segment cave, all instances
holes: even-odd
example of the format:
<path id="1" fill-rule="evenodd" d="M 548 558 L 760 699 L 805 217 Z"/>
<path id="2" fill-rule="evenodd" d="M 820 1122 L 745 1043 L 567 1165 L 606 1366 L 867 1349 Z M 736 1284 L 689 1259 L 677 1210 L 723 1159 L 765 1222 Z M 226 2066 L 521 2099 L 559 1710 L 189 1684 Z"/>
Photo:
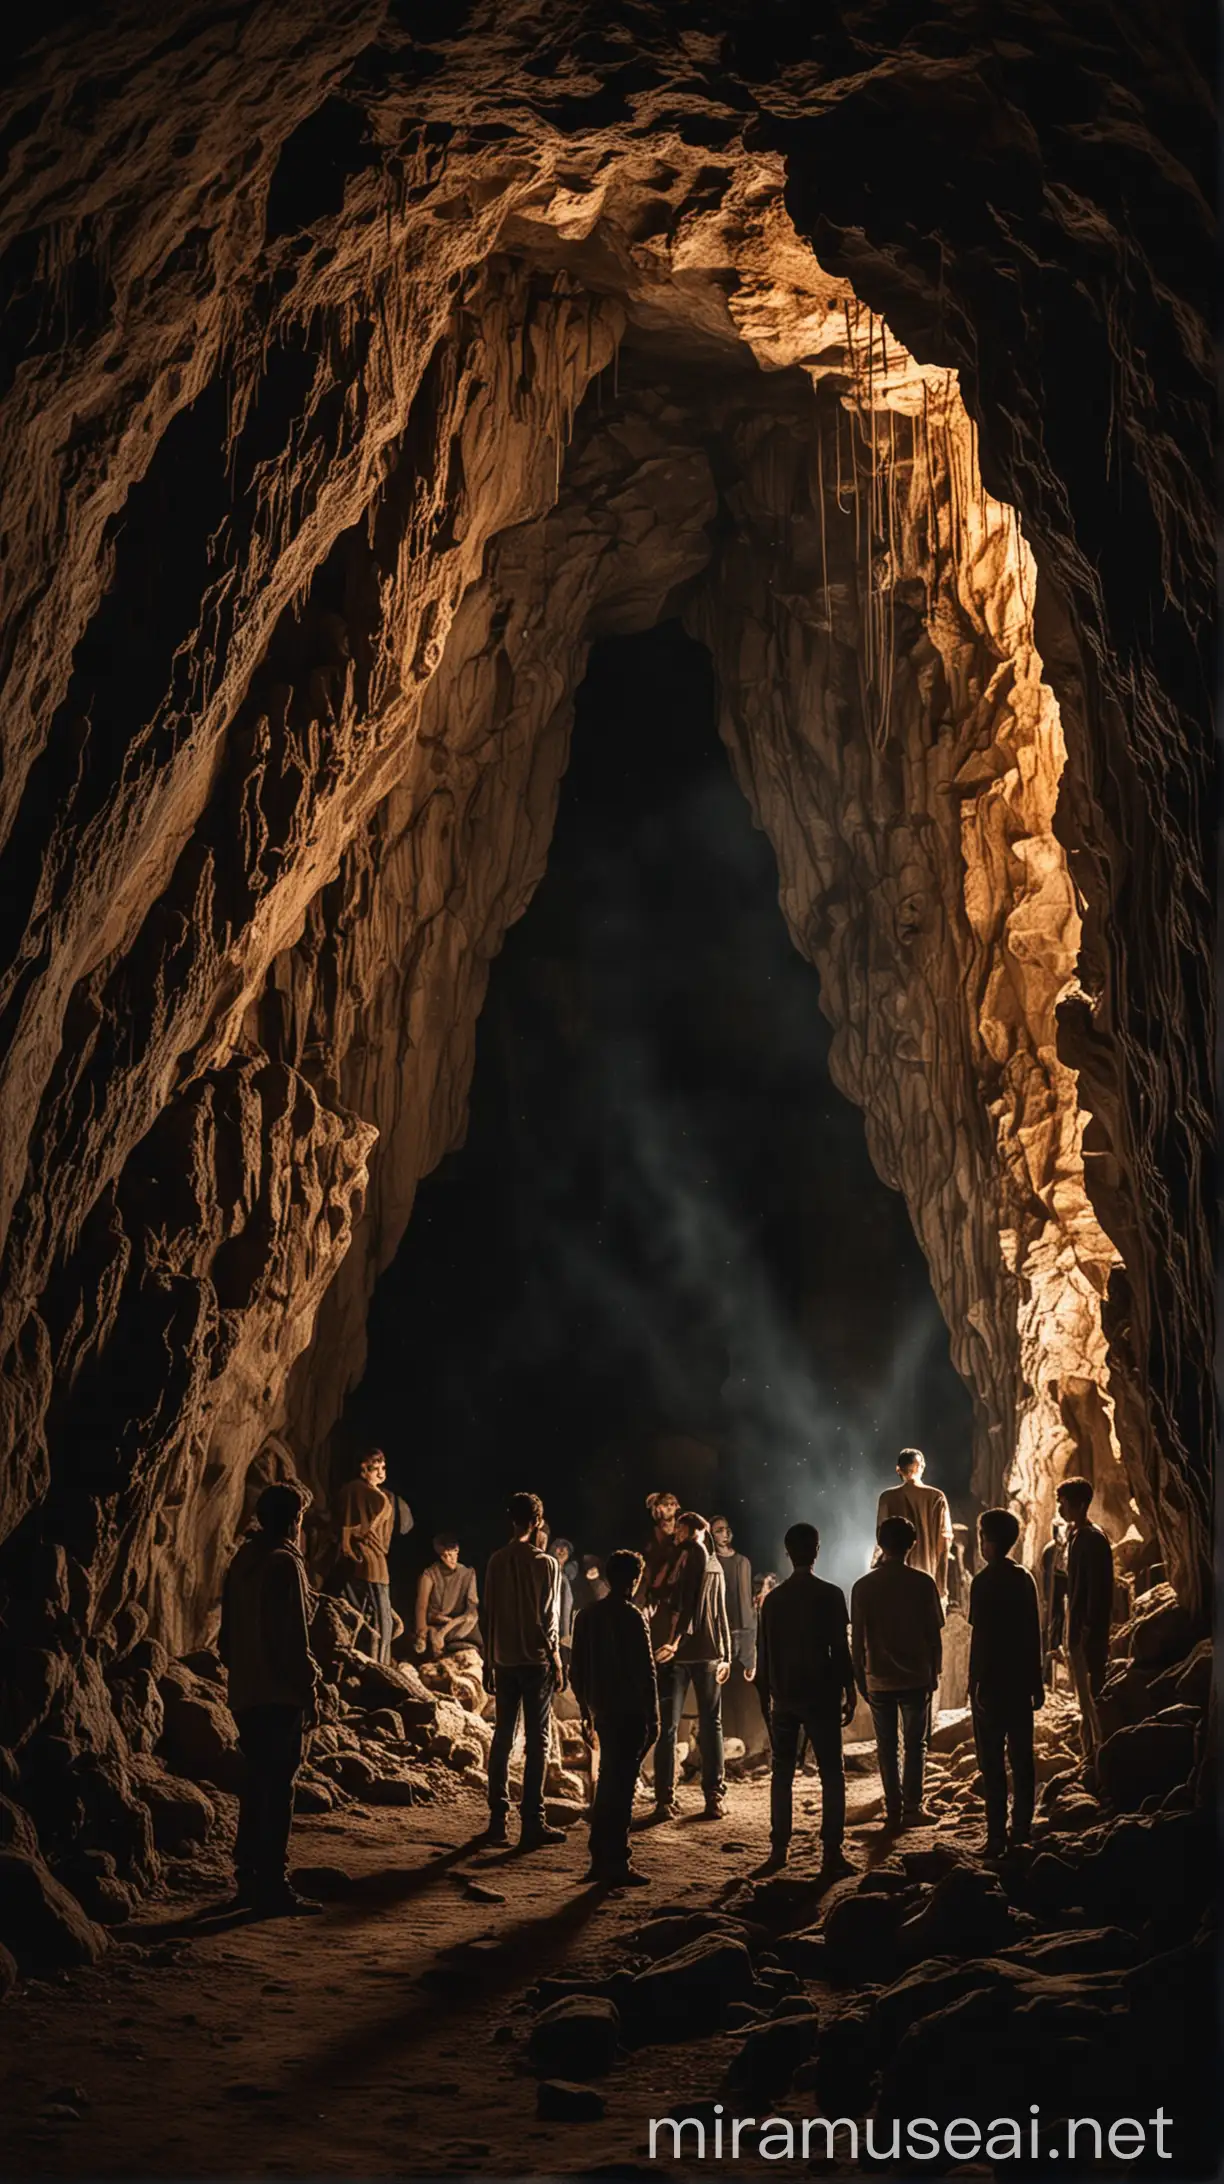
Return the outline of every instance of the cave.
<path id="1" fill-rule="evenodd" d="M 856 2173 L 848 2129 L 1001 2114 L 1096 2117 L 1059 2174 L 1136 2167 L 1115 2120 L 1145 2117 L 1140 2173 L 1215 2174 L 1213 1543 L 1215 765 L 1211 39 L 1201 21 L 1092 5 L 701 5 L 244 0 L 222 12 L 133 1 L 100 17 L 54 9 L 8 34 L 0 282 L 3 1069 L 0 1312 L 0 1995 L 11 2044 L 0 2136 L 12 2174 L 649 2173 L 651 2119 L 688 2117 L 685 2169 L 727 2112 L 758 2119 L 736 2159 L 769 2170 L 765 2128 L 846 2121 L 829 2172 Z M 416 1340 L 438 1443 L 457 1434 L 444 1375 L 463 1354 L 461 1237 L 507 1208 L 480 1158 L 520 1159 L 493 1110 L 550 1076 L 573 1093 L 553 1145 L 537 1108 L 535 1159 L 581 1149 L 599 1103 L 562 1053 L 596 841 L 645 881 L 685 765 L 735 811 L 753 886 L 719 942 L 732 1029 L 701 1071 L 704 1127 L 745 1071 L 742 1180 L 781 1208 L 762 1249 L 772 1282 L 823 1239 L 895 1354 L 916 1312 L 959 1516 L 1005 1503 L 1039 1571 L 1062 1478 L 1087 1476 L 1117 1571 L 1099 1768 L 1083 1773 L 1067 1700 L 1039 1718 L 1040 1838 L 1001 1878 L 982 1868 L 965 1691 L 936 1718 L 934 1826 L 830 1890 L 802 1863 L 761 1879 L 769 1790 L 747 1754 L 722 1829 L 658 1831 L 646 1910 L 581 1887 L 574 1855 L 502 1861 L 475 1852 L 491 1731 L 477 1677 L 371 1657 L 358 1619 L 320 1594 L 311 1629 L 327 1702 L 297 1794 L 294 1857 L 325 1909 L 309 1931 L 221 1915 L 242 1769 L 216 1645 L 223 1577 L 267 1483 L 309 1487 L 311 1579 L 357 1446 L 390 1436 L 388 1380 Z M 661 1260 L 658 1353 L 705 1360 L 682 1393 L 572 1382 L 602 1432 L 547 1456 L 586 1524 L 632 1522 L 649 1468 L 672 1462 L 733 1501 L 755 1557 L 775 1554 L 784 1517 L 721 1324 L 684 1326 L 683 1284 Z M 481 1497 L 512 1487 L 493 1378 L 468 1369 L 476 1415 L 457 1509 L 434 1516 L 407 1415 L 391 1481 L 425 1518 L 491 1536 Z M 763 1119 L 773 1015 L 757 989 L 759 919 L 811 1065 L 774 1132 Z M 580 1823 L 591 1776 L 571 1719 L 556 1722 L 551 1802 Z M 853 1820 L 879 1795 L 869 1745 L 851 1736 Z M 555 1252 L 538 1319 L 581 1308 Z M 481 1349 L 513 1325 L 472 1275 Z M 698 911 L 670 1007 L 702 986 Z M 649 999 L 650 939 L 633 934 L 626 964 Z"/>

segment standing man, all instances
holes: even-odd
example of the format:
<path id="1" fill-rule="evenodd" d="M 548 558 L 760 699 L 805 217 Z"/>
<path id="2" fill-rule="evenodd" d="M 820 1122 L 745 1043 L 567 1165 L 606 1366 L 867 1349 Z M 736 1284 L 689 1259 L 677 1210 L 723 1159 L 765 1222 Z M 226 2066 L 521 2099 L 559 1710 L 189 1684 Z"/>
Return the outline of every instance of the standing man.
<path id="1" fill-rule="evenodd" d="M 657 1659 L 658 1647 L 669 1638 L 674 1617 L 674 1581 L 681 1555 L 681 1548 L 676 1533 L 679 1505 L 676 1495 L 668 1489 L 647 1495 L 646 1506 L 652 1521 L 652 1536 L 645 1549 L 643 1575 L 637 1588 L 636 1601 L 646 1614 Z"/>
<path id="2" fill-rule="evenodd" d="M 1061 1517 L 1055 1517 L 1051 1537 L 1043 1550 L 1041 1563 L 1042 1583 L 1043 1661 L 1046 1686 L 1052 1691 L 1057 1689 L 1057 1658 L 1064 1646 L 1065 1632 L 1067 1581 L 1066 1561 L 1067 1547 L 1067 1527 Z"/>
<path id="3" fill-rule="evenodd" d="M 544 1808 L 544 1785 L 551 1721 L 551 1700 L 561 1681 L 557 1565 L 537 1542 L 545 1532 L 542 1503 L 535 1493 L 516 1493 L 509 1501 L 510 1541 L 489 1558 L 480 1615 L 484 1646 L 484 1683 L 496 1699 L 496 1720 L 488 1767 L 489 1826 L 485 1841 L 498 1847 L 507 1843 L 509 1759 L 520 1712 L 524 1718 L 525 1754 L 520 1813 L 520 1848 L 531 1849 L 564 1841 L 564 1831 L 547 1826 Z"/>
<path id="4" fill-rule="evenodd" d="M 654 1760 L 655 1820 L 665 1820 L 679 1815 L 674 1793 L 677 1733 L 690 1680 L 697 1699 L 705 1818 L 723 1817 L 725 1786 L 721 1705 L 722 1689 L 730 1675 L 731 1641 L 722 1568 L 710 1542 L 708 1523 L 698 1512 L 687 1512 L 676 1518 L 676 1537 L 683 1551 L 675 1579 L 675 1620 L 668 1642 L 653 1648 L 658 1670 L 661 1727 Z"/>
<path id="5" fill-rule="evenodd" d="M 641 1556 L 623 1548 L 607 1558 L 607 1595 L 580 1609 L 573 1628 L 572 1680 L 587 1732 L 598 1740 L 600 1761 L 590 1825 L 590 1880 L 615 1887 L 647 1885 L 647 1877 L 632 1866 L 629 1838 L 634 1794 L 641 1760 L 659 1735 L 660 1717 L 655 1667 L 644 1615 L 631 1598 L 644 1570 Z"/>
<path id="6" fill-rule="evenodd" d="M 742 1668 L 745 1676 L 751 1678 L 755 1661 L 756 1641 L 751 1564 L 748 1557 L 734 1550 L 732 1529 L 725 1515 L 712 1518 L 711 1531 L 714 1547 L 724 1574 L 728 1618 L 732 1641 L 732 1660 Z"/>
<path id="7" fill-rule="evenodd" d="M 934 1580 L 922 1569 L 908 1566 L 907 1559 L 915 1544 L 915 1526 L 904 1516 L 891 1516 L 881 1524 L 877 1535 L 880 1558 L 876 1566 L 854 1585 L 851 1598 L 852 1656 L 856 1683 L 871 1708 L 885 1802 L 885 1826 L 892 1831 L 915 1825 L 927 1818 L 922 1804 L 931 1701 L 941 1673 L 943 1610 Z M 904 1773 L 898 1765 L 898 1726 L 904 1742 Z"/>
<path id="8" fill-rule="evenodd" d="M 969 1683 L 976 1753 L 984 1787 L 987 1833 L 985 1856 L 996 1857 L 1029 1841 L 1035 1797 L 1034 1711 L 1044 1704 L 1041 1616 L 1036 1585 L 1028 1570 L 1009 1558 L 1021 1528 L 1012 1511 L 994 1507 L 979 1517 L 979 1543 L 984 1565 L 972 1582 L 969 1606 L 971 1632 Z M 1011 1833 L 1008 1837 L 1008 1762 L 1012 1780 Z"/>
<path id="9" fill-rule="evenodd" d="M 801 1732 L 805 1731 L 817 1762 L 821 1785 L 821 1833 L 824 1869 L 828 1874 L 851 1870 L 842 1853 L 846 1798 L 841 1732 L 855 1713 L 856 1689 L 847 1632 L 849 1617 L 843 1592 L 813 1574 L 820 1543 L 817 1528 L 802 1522 L 789 1528 L 784 1542 L 793 1573 L 762 1601 L 757 1647 L 756 1686 L 769 1726 L 772 1749 L 770 1866 L 775 1869 L 785 1862 L 792 1830 L 793 1784 Z"/>
<path id="10" fill-rule="evenodd" d="M 921 1450 L 910 1448 L 901 1450 L 897 1462 L 899 1485 L 880 1494 L 877 1513 L 877 1531 L 891 1517 L 906 1518 L 914 1528 L 915 1542 L 908 1559 L 911 1566 L 922 1570 L 934 1581 L 942 1603 L 947 1604 L 949 1556 L 954 1536 L 948 1504 L 942 1490 L 924 1484 L 925 1458 Z"/>
<path id="11" fill-rule="evenodd" d="M 385 1663 L 391 1660 L 392 1622 L 388 1556 L 396 1522 L 395 1499 L 384 1490 L 387 1463 L 382 1449 L 374 1448 L 362 1460 L 357 1478 L 348 1482 L 341 1491 L 337 1507 L 340 1541 L 336 1576 L 341 1582 L 342 1595 L 368 1619 L 375 1634 L 374 1660 Z"/>
<path id="12" fill-rule="evenodd" d="M 224 1580 L 219 1652 L 228 1673 L 228 1704 L 235 1720 L 244 1766 L 235 1849 L 236 1901 L 265 1917 L 318 1912 L 323 1907 L 297 1895 L 289 1882 L 287 1865 L 295 1779 L 302 1760 L 305 1732 L 317 1722 L 318 1669 L 310 1650 L 306 1573 L 301 1554 L 301 1523 L 311 1496 L 296 1483 L 284 1482 L 265 1487 L 256 1504 L 257 1530 L 242 1541 Z"/>
<path id="13" fill-rule="evenodd" d="M 1101 1734 L 1096 1699 L 1105 1677 L 1111 1624 L 1114 1575 L 1112 1549 L 1106 1533 L 1088 1518 L 1094 1490 L 1089 1480 L 1076 1476 L 1064 1479 L 1057 1490 L 1057 1507 L 1068 1528 L 1066 1559 L 1066 1631 L 1069 1665 L 1081 1716 L 1081 1741 L 1087 1768 L 1094 1769 Z"/>
<path id="14" fill-rule="evenodd" d="M 567 1678 L 571 1654 L 575 1607 L 573 1576 L 575 1569 L 575 1550 L 571 1541 L 563 1537 L 557 1537 L 545 1543 L 559 1570 L 558 1612 L 559 1616 L 559 1636 L 563 1664 Z"/>
<path id="15" fill-rule="evenodd" d="M 413 1647 L 416 1655 L 437 1659 L 447 1652 L 478 1643 L 478 1600 L 475 1570 L 459 1561 L 459 1539 L 452 1533 L 439 1533 L 433 1540 L 436 1559 L 422 1573 L 417 1587 Z"/>

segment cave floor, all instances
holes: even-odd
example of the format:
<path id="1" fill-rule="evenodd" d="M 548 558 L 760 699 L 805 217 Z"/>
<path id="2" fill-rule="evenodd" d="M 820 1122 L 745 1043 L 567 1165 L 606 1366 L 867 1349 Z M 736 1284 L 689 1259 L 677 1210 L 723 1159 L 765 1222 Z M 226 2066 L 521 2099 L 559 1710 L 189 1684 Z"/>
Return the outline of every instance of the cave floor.
<path id="1" fill-rule="evenodd" d="M 730 1785 L 725 1820 L 704 1822 L 696 1788 L 682 1789 L 682 1818 L 641 1835 L 637 1857 L 655 1885 L 617 1896 L 583 1886 L 587 1830 L 578 1826 L 562 1846 L 528 1856 L 474 1848 L 486 1814 L 477 1792 L 462 1790 L 454 1803 L 298 1819 L 293 1846 L 299 1881 L 309 1887 L 313 1868 L 339 1868 L 353 1883 L 315 1918 L 255 1923 L 216 1916 L 228 1872 L 220 1856 L 211 1893 L 158 1898 L 97 1969 L 24 1984 L 5 2007 L 5 2059 L 0 2065 L 0 2173 L 6 2176 L 120 2177 L 439 2174 L 556 2175 L 629 2165 L 647 2174 L 647 2123 L 682 2099 L 715 2099 L 737 2035 L 638 2050 L 601 2082 L 608 2110 L 600 2123 L 542 2124 L 535 2119 L 536 2079 L 525 2066 L 526 1990 L 542 1974 L 583 1967 L 657 1907 L 706 1908 L 751 1873 L 768 1849 L 768 1781 L 759 1778 Z M 861 1869 L 888 1855 L 877 1829 L 861 1823 L 880 1793 L 877 1775 L 849 1777 L 849 1851 Z M 813 1874 L 819 1855 L 807 1842 L 815 1783 L 798 1782 L 792 1872 Z M 925 1829 L 905 1838 L 915 1848 L 932 1837 Z"/>

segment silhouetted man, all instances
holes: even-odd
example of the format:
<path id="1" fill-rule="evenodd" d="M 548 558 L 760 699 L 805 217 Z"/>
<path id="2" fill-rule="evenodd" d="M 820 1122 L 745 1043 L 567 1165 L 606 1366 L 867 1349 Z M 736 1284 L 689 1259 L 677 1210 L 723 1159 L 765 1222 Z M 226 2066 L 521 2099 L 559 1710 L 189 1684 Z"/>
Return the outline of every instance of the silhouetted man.
<path id="1" fill-rule="evenodd" d="M 337 1575 L 342 1581 L 343 1595 L 366 1616 L 374 1632 L 374 1658 L 381 1663 L 390 1661 L 393 1624 L 390 1593 L 388 1556 L 396 1522 L 395 1499 L 385 1491 L 386 1461 L 382 1449 L 371 1449 L 361 1463 L 358 1477 L 343 1486 L 336 1506 L 340 1537 Z"/>
<path id="2" fill-rule="evenodd" d="M 414 1653 L 435 1659 L 458 1648 L 477 1644 L 479 1635 L 478 1595 L 475 1570 L 459 1561 L 459 1539 L 452 1533 L 439 1533 L 433 1540 L 436 1559 L 422 1572 L 417 1588 L 414 1633 Z"/>
<path id="3" fill-rule="evenodd" d="M 976 1752 L 984 1787 L 988 1857 L 1002 1855 L 1008 1846 L 1008 1765 L 1012 1782 L 1011 1847 L 1028 1842 L 1035 1798 L 1034 1711 L 1044 1704 L 1040 1603 L 1031 1573 L 1009 1557 L 1021 1530 L 1014 1513 L 1001 1507 L 984 1511 L 979 1519 L 979 1546 L 985 1565 L 972 1581 L 969 1606 L 970 1634 L 969 1683 Z"/>
<path id="4" fill-rule="evenodd" d="M 675 1800 L 676 1742 L 688 1687 L 691 1681 L 697 1701 L 705 1818 L 721 1818 L 725 1793 L 724 1758 L 721 1707 L 722 1688 L 730 1675 L 731 1641 L 722 1568 L 709 1540 L 709 1528 L 703 1515 L 687 1511 L 676 1520 L 676 1537 L 683 1551 L 674 1581 L 675 1605 L 673 1633 L 666 1643 L 653 1649 L 658 1673 L 661 1728 L 654 1759 L 655 1819 L 675 1818 L 679 1810 Z"/>
<path id="5" fill-rule="evenodd" d="M 898 1486 L 880 1494 L 877 1512 L 877 1538 L 880 1525 L 893 1516 L 907 1519 L 914 1528 L 915 1541 L 908 1558 L 910 1566 L 924 1571 L 935 1583 L 942 1602 L 946 1604 L 948 1591 L 948 1562 L 954 1536 L 947 1500 L 941 1490 L 924 1484 L 925 1458 L 921 1449 L 903 1448 L 897 1460 Z"/>
<path id="6" fill-rule="evenodd" d="M 1094 1490 L 1089 1480 L 1077 1476 L 1064 1479 L 1057 1490 L 1058 1509 L 1068 1528 L 1066 1563 L 1066 1631 L 1069 1666 L 1081 1716 L 1081 1740 L 1085 1761 L 1094 1768 L 1101 1735 L 1096 1700 L 1105 1676 L 1111 1625 L 1114 1575 L 1112 1548 L 1105 1532 L 1088 1518 Z"/>
<path id="7" fill-rule="evenodd" d="M 906 1517 L 887 1517 L 876 1535 L 881 1560 L 853 1586 L 851 1601 L 852 1653 L 856 1683 L 871 1707 L 886 1809 L 885 1826 L 894 1830 L 925 1820 L 922 1802 L 931 1701 L 941 1673 L 943 1611 L 935 1582 L 924 1570 L 907 1566 L 906 1559 L 915 1542 L 915 1527 Z M 898 1765 L 898 1727 L 904 1743 L 904 1772 Z"/>
<path id="8" fill-rule="evenodd" d="M 1065 1645 L 1067 1574 L 1066 1569 L 1067 1527 L 1061 1517 L 1055 1517 L 1052 1529 L 1052 1536 L 1043 1550 L 1041 1561 L 1042 1583 L 1043 1664 L 1046 1686 L 1052 1690 L 1056 1689 L 1057 1657 Z"/>
<path id="9" fill-rule="evenodd" d="M 287 1859 L 293 1812 L 293 1785 L 302 1760 L 305 1731 L 317 1721 L 318 1670 L 309 1645 L 309 1593 L 300 1549 L 302 1517 L 310 1499 L 307 1490 L 286 1481 L 265 1488 L 255 1505 L 258 1530 L 242 1542 L 226 1574 L 223 1590 L 219 1652 L 228 1672 L 228 1704 L 235 1721 L 244 1765 L 235 1848 L 236 1900 L 267 1916 L 301 1914 L 322 1908 L 297 1895 L 288 1880 Z"/>
<path id="10" fill-rule="evenodd" d="M 573 1576 L 575 1568 L 575 1552 L 571 1541 L 563 1537 L 555 1537 L 547 1547 L 557 1565 L 559 1574 L 558 1612 L 559 1618 L 559 1635 L 563 1665 L 567 1665 L 570 1657 L 575 1611 L 575 1599 L 573 1589 Z"/>
<path id="11" fill-rule="evenodd" d="M 629 1838 L 634 1794 L 641 1761 L 659 1734 L 660 1720 L 656 1674 L 645 1616 L 630 1598 L 642 1575 L 642 1557 L 631 1550 L 617 1550 L 607 1559 L 607 1595 L 580 1609 L 575 1620 L 572 1655 L 572 1684 L 587 1728 L 599 1741 L 599 1771 L 590 1824 L 590 1879 L 612 1886 L 645 1885 L 647 1878 L 632 1866 Z"/>
<path id="12" fill-rule="evenodd" d="M 771 1803 L 771 1866 L 784 1863 L 792 1831 L 793 1785 L 801 1734 L 805 1731 L 818 1765 L 821 1785 L 821 1836 L 826 1868 L 848 1869 L 842 1854 L 846 1801 L 841 1729 L 853 1718 L 857 1695 L 848 1638 L 849 1617 L 843 1592 L 813 1574 L 820 1543 L 817 1528 L 803 1522 L 790 1527 L 784 1540 L 793 1575 L 771 1590 L 762 1603 L 757 1638 L 756 1686 L 769 1725 L 772 1750 Z"/>
<path id="13" fill-rule="evenodd" d="M 496 1718 L 488 1771 L 489 1826 L 486 1841 L 500 1846 L 507 1842 L 509 1760 L 520 1712 L 524 1719 L 525 1753 L 520 1812 L 520 1848 L 529 1849 L 564 1841 L 564 1831 L 547 1826 L 544 1808 L 544 1784 L 550 1731 L 552 1699 L 562 1680 L 559 1646 L 559 1575 L 555 1561 L 537 1542 L 545 1532 L 541 1500 L 534 1493 L 516 1493 L 507 1505 L 511 1539 L 488 1560 L 480 1618 L 484 1644 L 484 1682 L 496 1698 Z"/>
<path id="14" fill-rule="evenodd" d="M 712 1540 L 724 1575 L 728 1618 L 732 1642 L 732 1660 L 751 1678 L 755 1662 L 756 1638 L 751 1564 L 748 1557 L 734 1550 L 732 1528 L 726 1516 L 715 1516 L 711 1523 Z"/>

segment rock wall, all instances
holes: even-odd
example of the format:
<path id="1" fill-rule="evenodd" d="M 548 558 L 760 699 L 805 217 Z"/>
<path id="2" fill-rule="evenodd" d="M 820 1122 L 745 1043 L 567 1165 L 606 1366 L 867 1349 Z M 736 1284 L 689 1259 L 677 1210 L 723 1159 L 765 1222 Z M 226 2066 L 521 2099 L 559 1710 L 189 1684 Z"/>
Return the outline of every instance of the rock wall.
<path id="1" fill-rule="evenodd" d="M 1171 26 L 1102 25 L 1089 45 L 1078 15 L 929 16 L 920 6 L 812 32 L 730 4 L 678 25 L 664 11 L 558 7 L 545 26 L 515 4 L 493 21 L 255 0 L 207 24 L 186 9 L 138 11 L 29 44 L 3 97 L 0 1572 L 10 1628 L 54 1564 L 82 1665 L 128 1595 L 141 1596 L 172 1644 L 193 1635 L 213 1596 L 247 1474 L 266 1433 L 285 1422 L 320 1448 L 345 1382 L 360 1368 L 364 1303 L 420 1176 L 459 1130 L 488 955 L 528 895 L 544 853 L 583 648 L 599 630 L 651 618 L 717 549 L 706 592 L 687 602 L 719 653 L 728 733 L 778 849 L 796 939 L 821 966 L 845 1083 L 864 1101 L 881 1170 L 907 1189 L 979 1408 L 980 1478 L 1008 1482 L 1038 1517 L 1072 1447 L 1108 1475 L 1110 1408 L 1173 1576 L 1200 1621 L 1207 1596 L 1211 1234 L 1208 348 L 1196 242 L 1205 144 L 1194 61 Z M 672 416 L 582 472 L 603 393 L 617 400 L 617 343 L 667 380 Z M 878 480 L 834 512 L 828 421 L 844 391 Z M 977 480 L 977 447 L 961 411 L 931 442 L 913 420 L 964 397 L 987 483 L 1018 512 L 1037 570 Z M 771 385 L 805 372 L 822 384 L 798 433 L 769 413 Z"/>

